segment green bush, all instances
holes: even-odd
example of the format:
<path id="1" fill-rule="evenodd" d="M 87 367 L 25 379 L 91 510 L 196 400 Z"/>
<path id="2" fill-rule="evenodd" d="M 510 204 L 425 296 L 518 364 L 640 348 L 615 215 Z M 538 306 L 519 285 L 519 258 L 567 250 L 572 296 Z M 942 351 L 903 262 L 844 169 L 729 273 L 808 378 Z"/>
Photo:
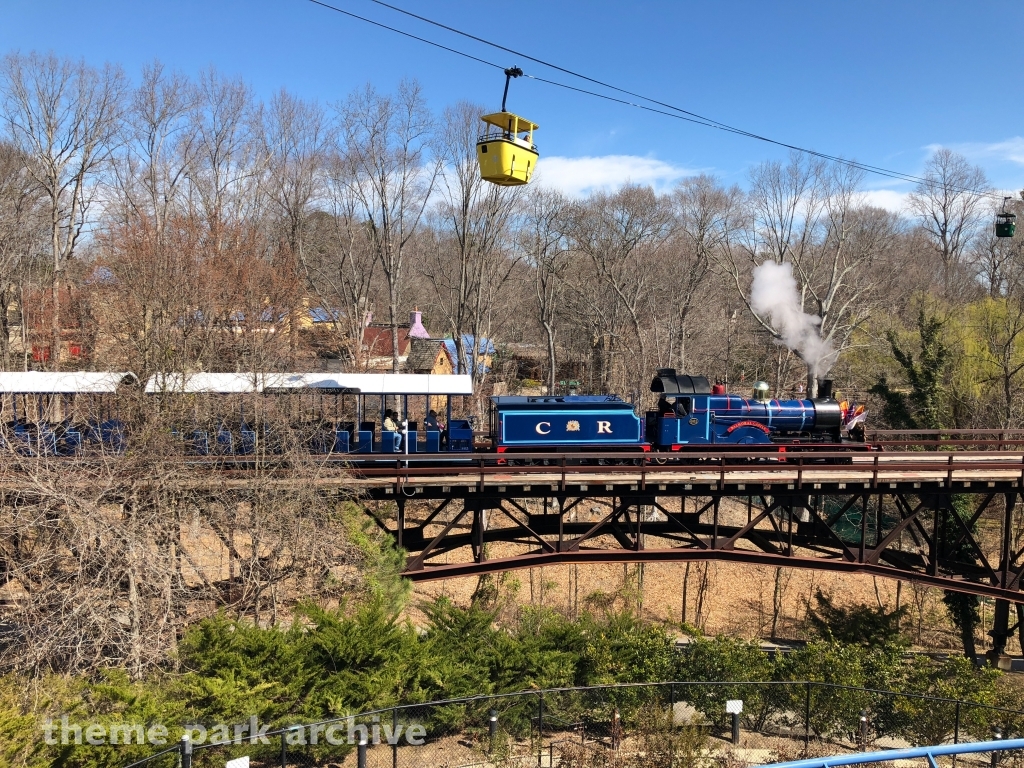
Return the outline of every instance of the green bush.
<path id="1" fill-rule="evenodd" d="M 394 590 L 380 590 L 353 611 L 303 606 L 290 625 L 264 629 L 220 615 L 196 623 L 179 643 L 178 669 L 135 682 L 121 671 L 108 671 L 90 679 L 47 676 L 28 681 L 14 674 L 0 679 L 0 761 L 15 766 L 63 765 L 84 768 L 122 762 L 153 753 L 153 747 L 48 746 L 42 743 L 42 723 L 66 714 L 71 724 L 168 724 L 168 744 L 180 738 L 183 723 L 242 723 L 254 714 L 262 724 L 278 727 L 419 702 L 542 689 L 676 681 L 675 701 L 688 701 L 720 728 L 728 727 L 725 700 L 743 699 L 745 727 L 758 729 L 775 720 L 803 718 L 808 680 L 821 684 L 812 688 L 811 726 L 824 736 L 856 731 L 861 709 L 867 709 L 877 731 L 919 743 L 937 743 L 951 736 L 956 704 L 871 692 L 891 690 L 990 705 L 1002 699 L 1018 709 L 1013 687 L 1000 697 L 996 688 L 999 672 L 976 669 L 961 657 L 938 664 L 924 657 L 904 658 L 900 645 L 869 646 L 820 641 L 771 659 L 755 643 L 721 637 L 699 638 L 678 652 L 666 628 L 642 621 L 630 612 L 585 615 L 575 621 L 546 609 L 521 609 L 513 620 L 498 624 L 498 607 L 460 607 L 443 598 L 423 606 L 427 626 L 419 631 L 394 610 Z M 544 694 L 545 719 L 550 731 L 584 721 L 589 732 L 606 730 L 616 710 L 628 729 L 641 727 L 651 712 L 668 707 L 667 687 L 642 686 Z M 541 696 L 528 695 L 410 710 L 404 715 L 427 725 L 430 734 L 485 733 L 489 708 L 497 708 L 503 730 L 517 737 L 529 736 Z M 961 736 L 987 737 L 994 721 L 1011 730 L 1021 724 L 984 706 L 961 706 Z"/>

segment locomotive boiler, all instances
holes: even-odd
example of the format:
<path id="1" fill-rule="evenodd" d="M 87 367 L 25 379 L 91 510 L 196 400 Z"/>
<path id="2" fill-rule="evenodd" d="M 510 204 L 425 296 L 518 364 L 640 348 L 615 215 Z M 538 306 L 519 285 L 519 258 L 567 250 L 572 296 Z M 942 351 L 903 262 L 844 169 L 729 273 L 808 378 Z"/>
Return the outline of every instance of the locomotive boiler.
<path id="1" fill-rule="evenodd" d="M 821 396 L 813 399 L 793 400 L 770 399 L 767 395 L 767 386 L 757 389 L 753 398 L 726 393 L 723 387 L 712 388 L 707 377 L 680 375 L 673 369 L 661 369 L 651 382 L 650 391 L 659 394 L 658 409 L 647 413 L 645 421 L 647 438 L 653 449 L 675 451 L 697 445 L 753 445 L 775 443 L 841 443 L 844 420 L 842 407 L 831 395 L 831 382 L 823 382 Z"/>

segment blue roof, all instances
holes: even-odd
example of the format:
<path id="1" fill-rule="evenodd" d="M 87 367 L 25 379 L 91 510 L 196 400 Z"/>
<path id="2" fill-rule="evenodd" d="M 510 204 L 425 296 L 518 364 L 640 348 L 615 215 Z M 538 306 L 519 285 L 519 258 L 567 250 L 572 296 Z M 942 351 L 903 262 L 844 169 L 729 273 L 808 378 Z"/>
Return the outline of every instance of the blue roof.
<path id="1" fill-rule="evenodd" d="M 118 282 L 114 273 L 108 266 L 97 266 L 85 280 L 85 284 L 114 284 Z"/>
<path id="2" fill-rule="evenodd" d="M 492 341 L 485 337 L 481 337 L 478 342 L 474 345 L 474 335 L 465 333 L 462 337 L 464 353 L 471 353 L 475 347 L 477 356 L 484 355 L 493 355 L 495 352 L 495 347 Z M 457 360 L 455 340 L 450 338 L 442 340 L 451 356 L 456 374 L 461 373 L 462 361 Z M 477 368 L 485 373 L 490 371 L 490 367 L 478 361 Z"/>
<path id="3" fill-rule="evenodd" d="M 329 309 L 318 307 L 308 309 L 309 317 L 313 323 L 337 322 L 344 316 L 340 309 L 333 308 Z"/>

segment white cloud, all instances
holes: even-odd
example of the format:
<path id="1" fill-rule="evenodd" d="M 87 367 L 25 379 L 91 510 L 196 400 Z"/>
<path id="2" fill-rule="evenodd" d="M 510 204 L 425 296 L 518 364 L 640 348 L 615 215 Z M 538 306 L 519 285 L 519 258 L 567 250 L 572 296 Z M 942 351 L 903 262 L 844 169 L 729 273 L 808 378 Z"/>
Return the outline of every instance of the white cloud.
<path id="1" fill-rule="evenodd" d="M 1024 137 L 1016 136 L 1003 141 L 988 143 L 974 142 L 946 145 L 949 149 L 956 151 L 975 161 L 983 159 L 996 159 L 1024 166 Z M 944 145 L 933 144 L 925 148 L 932 152 L 940 148 Z"/>
<path id="2" fill-rule="evenodd" d="M 860 193 L 861 200 L 863 204 L 885 209 L 890 211 L 899 213 L 906 211 L 907 199 L 910 192 L 905 192 L 883 189 L 877 189 L 875 190 L 867 190 Z"/>
<path id="3" fill-rule="evenodd" d="M 613 190 L 628 182 L 649 185 L 661 192 L 685 176 L 695 175 L 695 171 L 670 164 L 653 158 L 629 155 L 608 155 L 596 157 L 540 157 L 535 182 L 540 185 L 556 189 L 570 196 L 581 196 L 599 190 Z"/>

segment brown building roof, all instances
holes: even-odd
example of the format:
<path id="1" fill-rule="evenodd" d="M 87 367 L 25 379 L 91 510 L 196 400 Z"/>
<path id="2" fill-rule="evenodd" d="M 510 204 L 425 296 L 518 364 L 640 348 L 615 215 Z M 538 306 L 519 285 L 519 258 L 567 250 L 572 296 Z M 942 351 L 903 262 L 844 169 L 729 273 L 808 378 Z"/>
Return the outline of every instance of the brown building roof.
<path id="1" fill-rule="evenodd" d="M 406 371 L 414 373 L 428 373 L 433 372 L 440 355 L 448 356 L 450 362 L 450 356 L 446 347 L 441 339 L 430 339 L 412 338 L 406 363 Z"/>
<path id="2" fill-rule="evenodd" d="M 364 329 L 363 336 L 363 345 L 364 349 L 370 357 L 377 357 L 392 356 L 393 352 L 392 341 L 392 327 L 372 325 Z M 399 326 L 398 333 L 399 356 L 403 357 L 409 353 L 409 326 Z"/>

